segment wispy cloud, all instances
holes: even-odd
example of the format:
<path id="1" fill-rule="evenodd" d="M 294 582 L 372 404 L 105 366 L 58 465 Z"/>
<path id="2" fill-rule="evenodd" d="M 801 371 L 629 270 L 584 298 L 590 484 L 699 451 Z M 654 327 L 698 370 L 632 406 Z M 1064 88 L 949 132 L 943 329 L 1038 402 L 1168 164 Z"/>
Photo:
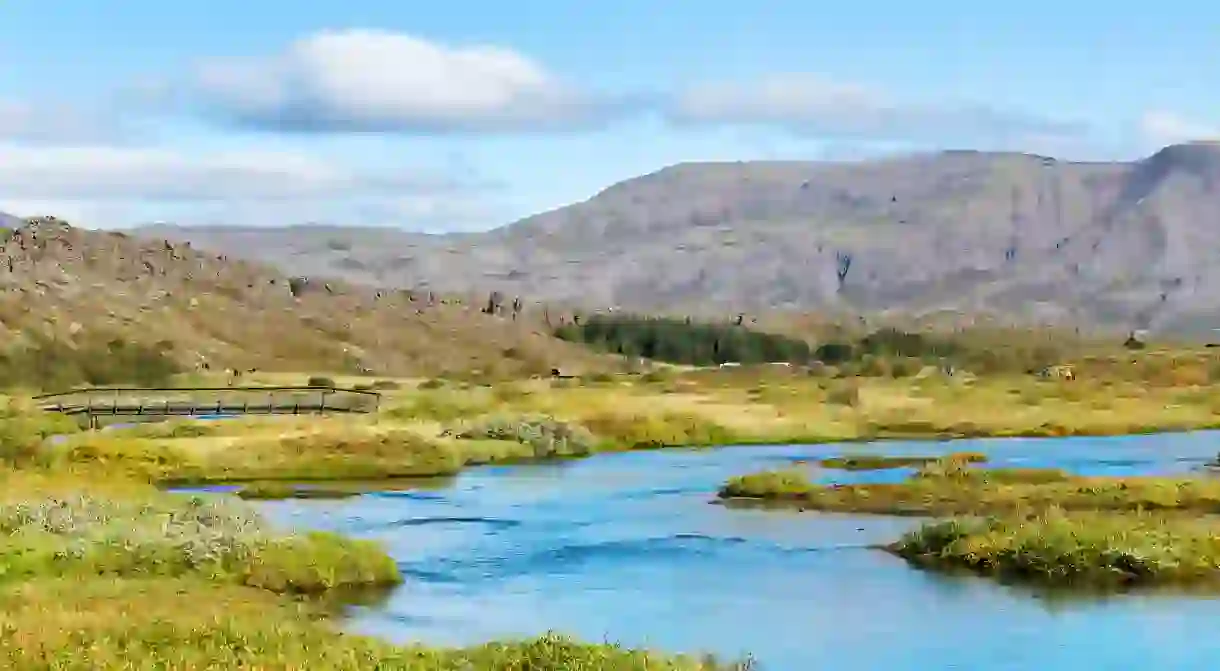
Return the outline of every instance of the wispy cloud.
<path id="1" fill-rule="evenodd" d="M 106 147 L 26 147 L 0 145 L 0 209 L 21 215 L 48 214 L 75 218 L 87 225 L 123 225 L 146 219 L 186 219 L 193 222 L 264 223 L 286 224 L 323 220 L 351 222 L 355 213 L 380 212 L 388 219 L 376 223 L 421 226 L 460 224 L 481 211 L 475 206 L 498 191 L 498 185 L 426 170 L 405 170 L 393 173 L 366 171 L 303 153 L 246 151 L 200 154 L 161 149 Z"/>
<path id="2" fill-rule="evenodd" d="M 1059 120 L 1018 111 L 999 109 L 983 104 L 930 104 L 896 100 L 880 91 L 859 84 L 838 82 L 814 75 L 769 75 L 754 81 L 710 84 L 691 87 L 673 98 L 665 111 L 670 120 L 684 124 L 760 124 L 780 127 L 803 134 L 834 138 L 866 138 L 871 140 L 972 142 L 1009 139 L 1026 136 L 1075 136 L 1088 132 L 1087 124 Z"/>
<path id="3" fill-rule="evenodd" d="M 1191 141 L 1220 140 L 1220 124 L 1210 124 L 1190 119 L 1170 111 L 1153 110 L 1144 114 L 1139 123 L 1139 130 L 1146 142 L 1153 146 L 1160 146 Z"/>
<path id="4" fill-rule="evenodd" d="M 121 113 L 112 109 L 53 100 L 33 102 L 0 99 L 0 141 L 38 145 L 119 144 L 133 141 L 137 138 L 132 126 L 123 122 Z"/>

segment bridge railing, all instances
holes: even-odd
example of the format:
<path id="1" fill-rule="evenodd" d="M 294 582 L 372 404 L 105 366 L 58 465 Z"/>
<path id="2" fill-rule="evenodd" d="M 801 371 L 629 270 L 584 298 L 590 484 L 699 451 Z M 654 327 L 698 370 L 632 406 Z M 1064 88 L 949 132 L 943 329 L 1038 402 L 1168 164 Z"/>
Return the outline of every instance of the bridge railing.
<path id="1" fill-rule="evenodd" d="M 178 412 L 193 408 L 203 412 L 210 408 L 230 412 L 265 408 L 266 412 L 289 407 L 306 409 L 319 412 L 374 412 L 379 408 L 381 395 L 373 391 L 327 386 L 225 387 L 170 388 L 99 387 L 75 389 L 36 396 L 33 400 L 46 410 L 79 413 L 114 413 L 121 409 L 146 408 L 151 415 L 158 406 Z"/>

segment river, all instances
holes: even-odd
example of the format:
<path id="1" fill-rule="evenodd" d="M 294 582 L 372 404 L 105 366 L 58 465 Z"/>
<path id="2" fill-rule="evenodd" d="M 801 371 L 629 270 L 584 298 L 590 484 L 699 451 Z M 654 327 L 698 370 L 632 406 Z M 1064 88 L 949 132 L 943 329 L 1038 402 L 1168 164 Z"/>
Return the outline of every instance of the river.
<path id="1" fill-rule="evenodd" d="M 1146 593 L 1064 600 L 971 577 L 949 577 L 916 570 L 869 545 L 892 540 L 918 522 L 910 519 L 730 509 L 708 504 L 718 486 L 731 475 L 781 466 L 803 458 L 844 453 L 931 454 L 958 451 L 985 451 L 998 466 L 1057 467 L 1085 474 L 1181 473 L 1195 469 L 1220 449 L 1220 433 L 1197 433 L 1113 438 L 992 439 L 934 443 L 897 442 L 851 446 L 759 446 L 610 454 L 564 464 L 474 468 L 443 488 L 377 492 L 339 501 L 299 500 L 259 504 L 273 519 L 293 526 L 328 529 L 385 542 L 408 581 L 382 604 L 356 609 L 347 627 L 394 640 L 457 644 L 556 630 L 593 640 L 605 639 L 673 651 L 711 651 L 731 656 L 750 652 L 765 671 L 967 669 L 971 671 L 1113 669 L 1213 670 L 1220 655 L 1220 599 Z M 818 470 L 817 476 L 830 482 L 903 477 L 907 471 L 856 473 Z"/>

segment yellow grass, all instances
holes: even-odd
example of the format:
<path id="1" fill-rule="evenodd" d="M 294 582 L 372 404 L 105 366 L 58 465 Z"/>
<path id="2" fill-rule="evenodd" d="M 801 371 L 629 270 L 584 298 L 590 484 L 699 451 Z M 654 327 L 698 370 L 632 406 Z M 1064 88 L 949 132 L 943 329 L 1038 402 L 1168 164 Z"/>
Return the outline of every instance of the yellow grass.
<path id="1" fill-rule="evenodd" d="M 451 474 L 467 465 L 528 458 L 534 453 L 519 440 L 462 439 L 461 425 L 494 418 L 501 423 L 545 416 L 593 432 L 597 451 L 696 445 L 846 441 L 886 437 L 921 438 L 1012 436 L 1110 435 L 1220 427 L 1220 396 L 1201 386 L 1154 386 L 1110 380 L 1045 381 L 1021 375 L 963 380 L 936 376 L 919 379 L 860 378 L 828 379 L 792 372 L 698 371 L 683 373 L 608 376 L 585 380 L 517 380 L 484 385 L 440 380 L 400 381 L 400 388 L 384 391 L 380 414 L 333 417 L 311 416 L 194 422 L 76 434 L 56 451 L 75 467 L 101 467 L 146 479 L 289 479 L 402 477 Z M 368 385 L 372 378 L 343 380 Z"/>

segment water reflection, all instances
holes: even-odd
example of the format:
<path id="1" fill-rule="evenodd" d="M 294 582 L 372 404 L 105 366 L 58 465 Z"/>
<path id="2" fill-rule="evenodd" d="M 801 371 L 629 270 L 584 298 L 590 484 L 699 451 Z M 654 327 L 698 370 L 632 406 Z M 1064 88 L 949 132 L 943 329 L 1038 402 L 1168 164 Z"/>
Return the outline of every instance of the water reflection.
<path id="1" fill-rule="evenodd" d="M 1211 624 L 1220 614 L 1220 601 L 1176 593 L 1139 593 L 1083 597 L 996 584 L 983 579 L 915 571 L 899 560 L 869 547 L 892 540 L 917 523 L 917 519 L 745 510 L 707 504 L 718 485 L 731 475 L 836 454 L 941 454 L 957 451 L 985 451 L 996 466 L 1055 467 L 1086 474 L 1185 473 L 1215 454 L 1216 434 L 1101 438 L 978 440 L 938 443 L 756 447 L 618 454 L 558 465 L 481 468 L 463 475 L 447 487 L 425 491 L 375 492 L 340 501 L 299 500 L 262 504 L 282 524 L 334 529 L 385 541 L 409 580 L 382 604 L 355 609 L 350 627 L 394 639 L 458 643 L 558 629 L 585 637 L 678 650 L 710 650 L 731 656 L 750 651 L 770 670 L 845 669 L 1210 669 L 1220 648 Z M 911 469 L 870 472 L 816 470 L 818 477 L 841 481 L 904 477 Z"/>

